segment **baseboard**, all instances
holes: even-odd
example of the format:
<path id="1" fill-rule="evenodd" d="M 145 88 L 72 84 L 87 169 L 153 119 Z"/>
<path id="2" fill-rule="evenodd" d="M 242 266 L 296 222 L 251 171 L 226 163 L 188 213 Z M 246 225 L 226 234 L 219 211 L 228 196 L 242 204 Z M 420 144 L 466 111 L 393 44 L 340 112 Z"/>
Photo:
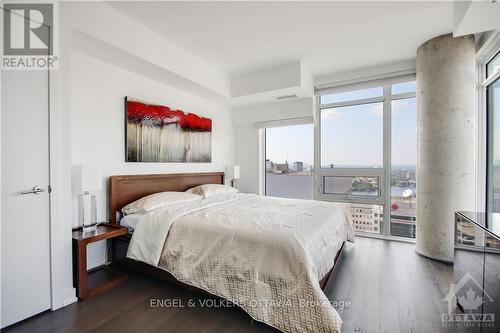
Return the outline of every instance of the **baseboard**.
<path id="1" fill-rule="evenodd" d="M 68 305 L 78 301 L 78 299 L 76 296 L 76 289 L 74 288 L 67 288 L 62 294 L 62 307 L 64 307 Z"/>
<path id="2" fill-rule="evenodd" d="M 61 308 L 71 304 L 77 301 L 78 299 L 76 296 L 76 289 L 74 288 L 68 288 L 59 292 L 57 296 L 53 300 L 51 310 L 54 311 Z"/>

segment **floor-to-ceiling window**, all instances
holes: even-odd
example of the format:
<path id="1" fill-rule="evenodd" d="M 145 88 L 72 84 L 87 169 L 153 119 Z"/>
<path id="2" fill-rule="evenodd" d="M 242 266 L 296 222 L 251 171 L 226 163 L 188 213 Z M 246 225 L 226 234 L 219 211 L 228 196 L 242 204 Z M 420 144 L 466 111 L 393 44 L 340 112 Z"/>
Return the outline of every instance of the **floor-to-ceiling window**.
<path id="1" fill-rule="evenodd" d="M 488 177 L 487 184 L 487 212 L 500 213 L 500 53 L 499 53 L 486 64 L 486 79 L 485 84 L 486 88 L 487 130 L 487 142 L 488 154 L 487 159 L 488 163 L 487 170 Z"/>
<path id="2" fill-rule="evenodd" d="M 417 199 L 416 192 L 416 157 L 417 153 L 416 130 L 416 86 L 414 75 L 399 78 L 348 86 L 319 90 L 317 124 L 318 166 L 317 171 L 317 199 L 344 203 L 350 215 L 355 232 L 409 238 L 415 238 L 416 210 Z"/>
<path id="3" fill-rule="evenodd" d="M 314 128 L 313 124 L 302 124 L 296 125 L 265 128 L 265 194 L 269 196 L 289 198 L 308 199 L 313 199 L 314 193 L 313 163 L 314 159 Z"/>
<path id="4" fill-rule="evenodd" d="M 321 107 L 319 117 L 320 155 L 321 167 L 318 171 L 320 182 L 319 199 L 343 202 L 349 201 L 347 209 L 351 217 L 355 230 L 367 233 L 380 234 L 384 214 L 383 195 L 383 135 L 383 87 L 375 87 L 366 89 L 353 90 L 323 95 L 319 99 Z"/>

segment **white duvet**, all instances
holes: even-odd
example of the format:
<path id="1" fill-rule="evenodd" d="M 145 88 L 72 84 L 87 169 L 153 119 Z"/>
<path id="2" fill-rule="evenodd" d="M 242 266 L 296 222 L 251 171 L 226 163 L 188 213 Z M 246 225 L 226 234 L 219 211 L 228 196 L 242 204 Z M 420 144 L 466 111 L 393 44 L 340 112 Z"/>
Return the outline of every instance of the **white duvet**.
<path id="1" fill-rule="evenodd" d="M 341 319 L 320 288 L 319 282 L 333 266 L 335 257 L 343 242 L 354 239 L 352 227 L 347 215 L 339 205 L 325 202 L 264 197 L 239 193 L 218 196 L 198 202 L 156 209 L 142 216 L 137 224 L 129 246 L 127 257 L 153 265 L 169 272 L 182 282 L 202 289 L 235 303 L 256 319 L 285 332 L 340 332 Z"/>

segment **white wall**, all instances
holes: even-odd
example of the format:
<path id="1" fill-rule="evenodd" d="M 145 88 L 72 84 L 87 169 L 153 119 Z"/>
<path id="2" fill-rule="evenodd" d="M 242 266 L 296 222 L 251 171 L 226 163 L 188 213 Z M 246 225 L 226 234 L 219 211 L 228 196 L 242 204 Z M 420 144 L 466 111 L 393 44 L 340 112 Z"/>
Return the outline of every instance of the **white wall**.
<path id="1" fill-rule="evenodd" d="M 98 220 L 103 221 L 107 220 L 107 177 L 112 175 L 185 172 L 224 171 L 226 167 L 233 165 L 233 131 L 230 114 L 230 110 L 190 94 L 123 69 L 76 51 L 70 51 L 70 78 L 69 82 L 71 122 L 71 163 L 95 165 L 103 175 L 103 191 L 97 193 L 98 209 Z M 211 118 L 213 122 L 212 147 L 212 163 L 125 163 L 124 127 L 124 96 L 129 96 L 193 113 Z M 103 264 L 105 252 L 104 244 L 89 247 L 88 262 L 90 267 Z M 76 197 L 74 197 L 72 225 L 77 226 L 77 210 Z"/>
<path id="2" fill-rule="evenodd" d="M 249 193 L 260 194 L 260 173 L 263 167 L 261 158 L 260 135 L 260 130 L 257 125 L 263 122 L 270 122 L 280 120 L 307 117 L 313 117 L 313 98 L 303 98 L 256 106 L 234 109 L 233 112 L 233 122 L 235 125 L 235 137 L 234 141 L 235 149 L 235 164 L 241 166 L 241 174 L 238 185 L 241 191 Z"/>
<path id="3" fill-rule="evenodd" d="M 453 36 L 456 37 L 462 36 L 500 29 L 500 3 L 493 1 L 473 1 L 470 0 L 466 1 L 453 1 Z"/>
<path id="4" fill-rule="evenodd" d="M 259 194 L 260 179 L 259 178 L 260 155 L 259 138 L 259 129 L 252 124 L 243 124 L 241 125 L 235 125 L 235 164 L 240 166 L 240 178 L 238 181 L 238 189 L 243 192 Z"/>

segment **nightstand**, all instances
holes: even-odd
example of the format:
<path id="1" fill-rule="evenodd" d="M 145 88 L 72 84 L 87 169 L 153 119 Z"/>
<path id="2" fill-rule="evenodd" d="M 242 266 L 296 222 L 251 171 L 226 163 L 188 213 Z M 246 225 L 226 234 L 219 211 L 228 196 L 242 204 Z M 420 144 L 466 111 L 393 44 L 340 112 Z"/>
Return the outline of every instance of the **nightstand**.
<path id="1" fill-rule="evenodd" d="M 128 234 L 128 228 L 113 224 L 100 224 L 95 231 L 84 233 L 81 229 L 77 229 L 72 232 L 73 256 L 73 282 L 74 286 L 77 290 L 77 296 L 82 300 L 86 299 L 109 289 L 126 280 L 128 275 L 115 269 L 112 264 L 99 267 L 88 271 L 87 268 L 87 245 L 102 240 L 108 240 L 120 236 Z M 110 248 L 108 245 L 108 252 Z"/>

